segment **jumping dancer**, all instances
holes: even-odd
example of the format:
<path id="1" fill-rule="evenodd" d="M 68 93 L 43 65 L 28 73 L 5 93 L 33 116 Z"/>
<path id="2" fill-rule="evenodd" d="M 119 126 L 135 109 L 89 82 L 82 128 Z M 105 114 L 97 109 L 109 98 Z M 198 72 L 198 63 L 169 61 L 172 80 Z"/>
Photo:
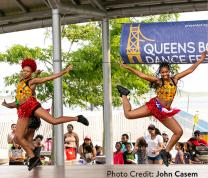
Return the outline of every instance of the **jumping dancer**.
<path id="1" fill-rule="evenodd" d="M 80 122 L 88 127 L 89 123 L 88 121 L 84 116 L 80 115 L 76 116 L 77 117 L 62 116 L 58 118 L 55 118 L 49 114 L 46 110 L 41 107 L 40 103 L 36 100 L 35 95 L 35 91 L 36 85 L 45 83 L 46 82 L 58 78 L 72 70 L 72 65 L 70 65 L 64 70 L 60 72 L 47 77 L 41 78 L 32 78 L 32 73 L 35 72 L 37 67 L 35 61 L 32 59 L 26 59 L 22 61 L 23 79 L 18 83 L 16 93 L 16 98 L 15 103 L 7 103 L 3 103 L 9 108 L 13 108 L 15 104 L 17 108 L 18 119 L 16 129 L 15 138 L 16 142 L 22 146 L 28 155 L 30 159 L 29 160 L 28 170 L 30 170 L 37 165 L 39 161 L 39 157 L 35 156 L 33 151 L 31 148 L 30 144 L 25 138 L 25 134 L 28 127 L 29 121 L 29 117 L 30 119 L 33 115 L 38 118 L 41 118 L 47 122 L 54 125 L 67 122 L 74 121 Z"/>
<path id="2" fill-rule="evenodd" d="M 127 69 L 139 77 L 150 82 L 155 85 L 156 91 L 156 97 L 153 98 L 148 102 L 144 105 L 138 108 L 133 110 L 127 96 L 130 92 L 129 90 L 119 85 L 117 87 L 119 93 L 122 99 L 124 114 L 127 119 L 134 119 L 146 117 L 153 116 L 161 122 L 165 126 L 173 132 L 173 134 L 165 150 L 161 150 L 160 154 L 163 160 L 163 162 L 166 166 L 170 165 L 168 161 L 170 156 L 169 152 L 172 148 L 177 142 L 183 134 L 183 131 L 181 127 L 178 122 L 172 117 L 180 111 L 179 109 L 172 109 L 171 106 L 176 93 L 178 81 L 182 78 L 193 72 L 198 66 L 201 63 L 205 60 L 206 56 L 206 52 L 203 52 L 200 59 L 190 67 L 186 70 L 173 76 L 170 74 L 172 69 L 170 64 L 166 63 L 161 63 L 158 70 L 158 74 L 160 74 L 161 78 L 145 74 L 125 64 L 121 64 L 121 67 Z"/>
<path id="3" fill-rule="evenodd" d="M 34 146 L 32 142 L 33 142 L 33 138 L 36 130 L 38 130 L 41 124 L 41 122 L 40 118 L 38 118 L 33 115 L 29 118 L 29 122 L 28 127 L 25 133 L 25 138 L 29 143 L 31 148 L 35 154 L 36 156 L 36 151 Z M 17 106 L 15 102 L 11 103 L 7 103 L 5 99 L 2 103 L 2 105 L 6 107 L 11 109 L 13 108 L 17 108 Z M 34 77 L 38 77 L 39 75 L 42 71 L 41 70 L 37 70 L 33 73 L 35 74 Z M 23 80 L 24 78 L 23 73 L 21 70 L 19 77 L 19 81 Z M 15 125 L 15 130 L 16 128 L 16 123 Z"/>

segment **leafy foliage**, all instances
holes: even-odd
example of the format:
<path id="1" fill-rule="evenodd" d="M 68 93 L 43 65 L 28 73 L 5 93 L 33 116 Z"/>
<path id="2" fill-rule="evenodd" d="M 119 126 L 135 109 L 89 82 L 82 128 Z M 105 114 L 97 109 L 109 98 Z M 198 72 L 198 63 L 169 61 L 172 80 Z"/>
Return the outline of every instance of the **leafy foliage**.
<path id="1" fill-rule="evenodd" d="M 62 31 L 62 37 L 67 39 L 70 45 L 69 50 L 62 53 L 63 68 L 69 64 L 73 64 L 73 71 L 63 77 L 63 97 L 65 105 L 74 106 L 88 107 L 90 104 L 94 106 L 103 106 L 103 76 L 102 69 L 103 63 L 101 35 L 101 24 L 97 22 L 88 23 L 77 25 L 78 24 L 73 24 L 65 26 Z M 139 20 L 135 18 L 124 18 L 122 19 L 115 19 L 110 21 L 110 36 L 111 58 L 112 85 L 113 103 L 114 106 L 119 106 L 121 103 L 116 87 L 117 83 L 123 85 L 132 91 L 136 95 L 138 96 L 149 91 L 149 83 L 137 77 L 128 71 L 121 68 L 118 63 L 120 59 L 119 49 L 120 45 L 120 36 L 122 23 L 131 22 L 138 22 Z M 52 46 L 45 49 L 37 48 L 30 48 L 16 44 L 5 52 L 0 54 L 0 61 L 7 62 L 11 64 L 19 64 L 22 58 L 28 57 L 35 58 L 38 63 L 44 64 L 46 71 L 41 74 L 41 77 L 47 76 L 52 73 Z M 53 82 L 48 82 L 45 84 L 37 87 L 37 97 L 42 100 L 46 100 L 53 97 Z M 145 22 L 164 21 L 162 22 L 177 20 L 178 15 L 172 14 L 168 14 L 169 15 L 152 16 L 142 20 Z M 151 67 L 148 65 L 141 64 L 132 66 L 145 73 L 151 74 Z M 6 84 L 9 85 L 17 83 L 18 79 L 18 74 L 14 74 L 5 78 Z"/>

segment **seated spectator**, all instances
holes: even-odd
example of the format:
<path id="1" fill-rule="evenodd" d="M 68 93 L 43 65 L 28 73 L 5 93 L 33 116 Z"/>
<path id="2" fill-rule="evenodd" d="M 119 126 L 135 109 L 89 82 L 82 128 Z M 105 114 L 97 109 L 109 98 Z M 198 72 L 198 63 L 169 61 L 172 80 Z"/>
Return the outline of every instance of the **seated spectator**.
<path id="1" fill-rule="evenodd" d="M 190 138 L 188 142 L 189 142 L 195 145 L 196 146 L 198 146 L 203 145 L 208 146 L 208 142 L 205 140 L 201 139 L 201 132 L 198 130 L 197 129 L 194 133 L 194 137 Z"/>
<path id="2" fill-rule="evenodd" d="M 96 150 L 92 143 L 91 138 L 92 137 L 86 136 L 84 139 L 84 143 L 79 147 L 79 151 L 80 157 L 82 164 L 92 163 L 96 158 Z"/>
<path id="3" fill-rule="evenodd" d="M 100 156 L 103 155 L 102 151 L 102 147 L 97 145 L 95 146 L 96 152 L 96 156 Z"/>
<path id="4" fill-rule="evenodd" d="M 114 153 L 114 164 L 124 164 L 123 153 L 121 150 L 122 145 L 121 142 L 116 142 L 115 146 L 116 150 Z"/>
<path id="5" fill-rule="evenodd" d="M 131 148 L 131 143 L 126 143 L 126 150 L 123 154 L 124 164 L 135 164 L 135 155 Z"/>
<path id="6" fill-rule="evenodd" d="M 175 146 L 175 148 L 177 151 L 177 153 L 175 159 L 175 164 L 185 164 L 184 158 L 183 147 L 183 143 L 179 142 L 177 142 Z"/>
<path id="7" fill-rule="evenodd" d="M 147 149 L 148 145 L 144 138 L 143 137 L 139 137 L 141 138 L 138 138 L 135 144 L 134 151 L 136 155 L 137 153 L 137 163 L 140 164 L 146 164 L 147 160 Z"/>
<path id="8" fill-rule="evenodd" d="M 97 145 L 95 146 L 96 152 L 96 164 L 105 164 L 105 159 L 101 156 L 103 156 L 102 147 Z M 101 157 L 102 158 L 99 157 L 100 155 Z"/>
<path id="9" fill-rule="evenodd" d="M 24 152 L 20 145 L 17 144 L 13 142 L 13 146 L 10 148 L 9 153 L 9 165 L 24 165 L 25 155 L 24 157 Z"/>

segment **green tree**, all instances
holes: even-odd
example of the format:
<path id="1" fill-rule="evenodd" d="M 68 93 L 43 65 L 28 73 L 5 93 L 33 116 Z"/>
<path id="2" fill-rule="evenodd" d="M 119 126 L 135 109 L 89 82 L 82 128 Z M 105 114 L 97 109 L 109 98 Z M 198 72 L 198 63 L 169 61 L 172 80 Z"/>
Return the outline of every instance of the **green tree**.
<path id="1" fill-rule="evenodd" d="M 7 62 L 7 63 L 15 65 L 16 64 L 20 64 L 21 60 L 24 58 L 33 58 L 38 59 L 38 64 L 39 62 L 43 63 L 46 69 L 47 70 L 41 73 L 41 77 L 48 76 L 52 71 L 52 64 L 50 60 L 49 59 L 52 51 L 51 48 L 46 49 L 36 48 L 30 48 L 20 45 L 14 45 L 5 52 L 0 54 L 0 62 Z M 41 100 L 45 101 L 52 98 L 53 94 L 53 83 L 51 82 L 47 82 L 46 84 L 37 86 L 37 97 Z M 19 79 L 19 73 L 16 73 L 9 76 L 5 77 L 5 82 L 6 86 L 15 85 L 18 83 Z"/>
<path id="2" fill-rule="evenodd" d="M 70 45 L 68 51 L 62 53 L 63 68 L 64 67 L 69 64 L 73 64 L 74 68 L 72 72 L 63 77 L 63 96 L 65 105 L 87 107 L 91 104 L 94 106 L 103 106 L 103 85 L 102 60 L 101 24 L 97 22 L 90 22 L 82 25 L 73 24 L 65 26 L 62 31 L 62 37 L 67 39 Z M 134 94 L 138 96 L 149 91 L 149 83 L 139 78 L 127 71 L 123 69 L 118 65 L 118 61 L 120 61 L 119 47 L 120 43 L 120 38 L 122 23 L 129 22 L 137 22 L 141 21 L 140 19 L 134 18 L 125 18 L 121 19 L 116 19 L 110 20 L 110 35 L 111 55 L 112 77 L 113 106 L 119 106 L 121 103 L 116 87 L 117 84 L 121 84 L 132 90 Z M 0 60 L 12 64 L 18 64 L 24 57 L 31 57 L 37 59 L 37 63 L 44 63 L 46 70 L 40 76 L 46 76 L 52 73 L 52 48 L 50 47 L 46 49 L 40 48 L 30 48 L 16 44 L 5 52 L 0 54 Z M 52 82 L 48 82 L 48 83 L 38 86 L 37 91 L 37 97 L 42 100 L 46 100 L 53 97 L 53 87 Z M 164 21 L 162 22 L 177 20 L 178 15 L 172 14 L 153 16 L 141 20 L 145 22 Z M 145 64 L 140 64 L 138 65 L 134 65 L 134 67 L 146 73 L 151 73 L 150 66 Z M 17 74 L 13 74 L 12 76 L 8 76 L 5 80 L 7 85 L 15 84 L 17 81 Z"/>

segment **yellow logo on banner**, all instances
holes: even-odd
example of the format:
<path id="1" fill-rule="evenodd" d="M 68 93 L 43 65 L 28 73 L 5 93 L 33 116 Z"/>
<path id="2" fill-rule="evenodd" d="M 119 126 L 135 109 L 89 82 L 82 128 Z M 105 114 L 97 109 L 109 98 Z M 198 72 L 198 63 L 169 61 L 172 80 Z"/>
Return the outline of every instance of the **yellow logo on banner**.
<path id="1" fill-rule="evenodd" d="M 133 59 L 133 57 L 135 57 L 139 63 L 143 63 L 142 58 L 141 60 L 140 45 L 140 40 L 141 42 L 148 41 L 156 41 L 151 39 L 150 39 L 144 36 L 141 32 L 140 28 L 140 24 L 139 23 L 138 27 L 133 27 L 131 24 L 129 34 L 127 47 L 126 49 L 128 58 L 130 62 L 131 63 L 135 63 Z"/>
<path id="2" fill-rule="evenodd" d="M 199 117 L 198 113 L 194 115 L 194 124 L 196 125 L 198 123 Z"/>

